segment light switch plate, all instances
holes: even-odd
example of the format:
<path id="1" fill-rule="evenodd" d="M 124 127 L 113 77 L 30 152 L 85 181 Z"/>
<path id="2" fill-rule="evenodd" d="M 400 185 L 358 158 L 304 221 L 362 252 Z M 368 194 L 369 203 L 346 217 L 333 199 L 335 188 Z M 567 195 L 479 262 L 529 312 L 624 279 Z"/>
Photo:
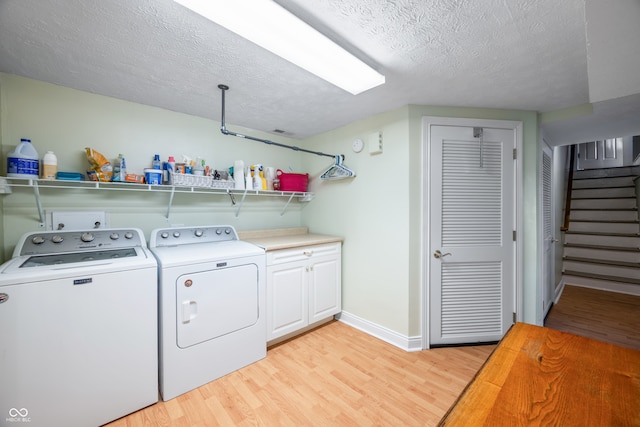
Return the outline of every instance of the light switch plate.
<path id="1" fill-rule="evenodd" d="M 383 150 L 382 139 L 382 132 L 375 132 L 370 134 L 368 138 L 368 142 L 369 154 L 381 154 Z"/>

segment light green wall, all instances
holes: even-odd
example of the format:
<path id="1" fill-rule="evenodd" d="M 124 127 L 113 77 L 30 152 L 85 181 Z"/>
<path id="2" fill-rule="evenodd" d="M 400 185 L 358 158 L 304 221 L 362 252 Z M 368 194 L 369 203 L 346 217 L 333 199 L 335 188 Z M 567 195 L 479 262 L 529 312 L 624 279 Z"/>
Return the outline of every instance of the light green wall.
<path id="1" fill-rule="evenodd" d="M 408 337 L 416 337 L 421 335 L 421 250 L 422 240 L 420 234 L 422 193 L 421 172 L 423 154 L 422 117 L 427 116 L 455 117 L 523 121 L 523 205 L 518 207 L 523 211 L 523 301 L 522 320 L 534 323 L 539 307 L 536 296 L 540 272 L 537 240 L 538 196 L 537 187 L 539 159 L 537 113 L 528 111 L 514 111 L 471 108 L 415 106 L 412 105 L 354 123 L 306 140 L 312 148 L 325 149 L 330 146 L 333 152 L 346 154 L 346 165 L 358 172 L 355 180 L 314 183 L 315 188 L 321 189 L 322 195 L 303 214 L 303 222 L 317 231 L 340 234 L 346 238 L 343 248 L 343 310 Z M 367 139 L 368 135 L 377 131 L 383 131 L 384 147 L 382 154 L 370 155 L 366 146 L 362 153 L 354 154 L 351 150 L 351 143 L 355 138 Z M 302 163 L 310 170 L 320 171 L 327 161 L 305 158 Z"/>
<path id="2" fill-rule="evenodd" d="M 114 159 L 122 151 L 132 171 L 139 172 L 150 163 L 153 154 L 201 156 L 218 168 L 225 168 L 242 158 L 246 164 L 257 163 L 310 172 L 310 189 L 316 196 L 310 203 L 295 203 L 280 217 L 285 201 L 277 199 L 251 199 L 246 203 L 237 219 L 227 196 L 177 195 L 170 219 L 165 220 L 168 195 L 142 192 L 125 193 L 115 192 L 42 190 L 44 209 L 108 210 L 112 225 L 141 227 L 147 234 L 153 228 L 176 224 L 231 224 L 240 230 L 307 225 L 311 231 L 343 236 L 343 307 L 345 311 L 407 337 L 421 335 L 420 230 L 421 202 L 422 116 L 433 116 L 515 120 L 524 122 L 524 180 L 523 184 L 524 240 L 524 301 L 523 320 L 534 323 L 538 306 L 536 301 L 539 265 L 537 245 L 537 184 L 539 159 L 536 112 L 444 107 L 408 106 L 369 118 L 300 142 L 228 125 L 228 129 L 333 154 L 346 154 L 345 165 L 357 172 L 357 178 L 339 181 L 320 181 L 318 176 L 332 164 L 332 159 L 297 152 L 221 135 L 218 122 L 70 89 L 0 73 L 0 125 L 3 159 L 23 137 L 31 137 L 41 156 L 48 150 L 56 151 L 60 170 L 84 171 L 87 165 L 83 150 L 87 145 Z M 1 199 L 2 248 L 8 256 L 19 236 L 25 232 L 40 229 L 33 193 L 27 189 L 19 189 Z M 372 132 L 383 132 L 383 154 L 368 154 L 368 138 Z M 350 149 L 355 138 L 365 139 L 365 150 L 356 154 Z M 0 174 L 7 173 L 4 160 Z"/>
<path id="3" fill-rule="evenodd" d="M 345 237 L 343 248 L 343 310 L 406 336 L 409 332 L 411 302 L 409 292 L 410 263 L 407 255 L 410 251 L 410 227 L 409 144 L 409 108 L 403 108 L 366 119 L 306 140 L 313 149 L 321 149 L 331 153 L 343 153 L 346 157 L 344 164 L 358 174 L 354 179 L 335 181 L 313 181 L 313 189 L 321 195 L 304 211 L 303 218 L 304 224 L 319 232 L 335 234 Z M 302 160 L 311 173 L 321 172 L 332 164 L 330 159 L 308 156 Z M 374 155 L 368 154 L 368 138 L 371 133 L 380 131 L 383 135 L 383 153 Z M 357 138 L 365 140 L 365 149 L 359 153 L 354 153 L 351 148 L 353 141 Z"/>
<path id="4" fill-rule="evenodd" d="M 145 167 L 149 167 L 154 154 L 160 154 L 164 161 L 172 154 L 178 160 L 185 154 L 193 158 L 201 156 L 215 168 L 226 169 L 237 159 L 243 159 L 246 165 L 257 163 L 269 166 L 299 170 L 301 163 L 301 153 L 220 134 L 219 122 L 75 90 L 7 74 L 0 73 L 0 127 L 3 158 L 0 175 L 6 175 L 6 154 L 13 150 L 22 137 L 30 137 L 41 158 L 48 149 L 57 153 L 59 171 L 84 172 L 88 165 L 84 151 L 84 147 L 91 147 L 113 160 L 120 152 L 125 155 L 129 172 L 142 173 Z M 43 209 L 48 210 L 105 210 L 109 212 L 111 226 L 141 227 L 148 237 L 153 228 L 179 224 L 189 225 L 206 224 L 230 224 L 241 230 L 262 228 L 300 226 L 303 205 L 295 202 L 280 216 L 287 199 L 265 198 L 247 198 L 238 218 L 228 196 L 222 195 L 211 196 L 187 195 L 176 196 L 170 220 L 165 219 L 169 195 L 140 192 L 66 191 L 41 189 Z M 2 245 L 6 257 L 10 256 L 16 241 L 23 233 L 41 229 L 32 189 L 15 189 L 11 195 L 0 196 L 3 206 L 1 211 Z M 296 142 L 286 138 L 263 134 L 227 124 L 229 129 L 284 143 Z"/>

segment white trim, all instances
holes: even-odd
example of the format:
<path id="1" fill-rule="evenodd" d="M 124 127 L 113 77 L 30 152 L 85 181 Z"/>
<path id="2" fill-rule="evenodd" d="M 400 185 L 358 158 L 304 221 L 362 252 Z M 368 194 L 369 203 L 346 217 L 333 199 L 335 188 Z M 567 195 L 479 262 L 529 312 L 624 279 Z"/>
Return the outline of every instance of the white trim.
<path id="1" fill-rule="evenodd" d="M 564 277 L 560 280 L 559 284 L 557 284 L 555 289 L 554 304 L 558 304 L 560 298 L 564 289 L 566 283 Z"/>
<path id="2" fill-rule="evenodd" d="M 422 341 L 420 336 L 408 337 L 364 319 L 344 311 L 341 312 L 341 313 L 335 316 L 336 319 L 348 325 L 379 339 L 408 352 L 421 351 L 422 349 Z"/>
<path id="3" fill-rule="evenodd" d="M 516 321 L 522 321 L 524 312 L 523 285 L 523 243 L 524 239 L 523 216 L 523 205 L 524 201 L 523 188 L 523 157 L 524 153 L 523 144 L 523 121 L 480 119 L 428 116 L 423 116 L 422 120 L 421 193 L 422 199 L 420 221 L 420 257 L 421 263 L 420 274 L 422 296 L 421 307 L 422 349 L 428 349 L 430 341 L 429 332 L 429 302 L 428 293 L 429 264 L 425 258 L 428 248 L 429 239 L 426 235 L 431 220 L 429 216 L 429 201 L 431 196 L 428 181 L 429 174 L 430 132 L 430 127 L 434 125 L 448 126 L 483 127 L 488 127 L 513 130 L 517 155 L 515 162 L 515 170 L 516 179 L 514 203 L 516 236 L 516 247 L 514 277 L 515 282 L 513 303 L 516 315 Z"/>

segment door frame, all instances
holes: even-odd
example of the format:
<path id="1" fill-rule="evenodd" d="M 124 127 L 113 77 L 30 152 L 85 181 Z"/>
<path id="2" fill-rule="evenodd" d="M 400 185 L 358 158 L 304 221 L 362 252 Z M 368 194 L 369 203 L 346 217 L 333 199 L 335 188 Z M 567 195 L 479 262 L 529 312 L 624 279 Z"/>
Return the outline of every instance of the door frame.
<path id="1" fill-rule="evenodd" d="M 421 195 L 420 230 L 421 297 L 421 331 L 422 349 L 429 349 L 430 345 L 429 322 L 430 317 L 429 290 L 430 265 L 429 260 L 429 232 L 431 223 L 430 212 L 430 195 L 429 179 L 430 171 L 429 162 L 431 151 L 431 126 L 492 127 L 513 130 L 516 138 L 516 150 L 515 175 L 516 179 L 514 201 L 516 237 L 516 256 L 514 293 L 514 305 L 516 316 L 515 321 L 521 321 L 523 313 L 523 183 L 523 123 L 519 121 L 445 117 L 423 116 L 422 120 Z"/>

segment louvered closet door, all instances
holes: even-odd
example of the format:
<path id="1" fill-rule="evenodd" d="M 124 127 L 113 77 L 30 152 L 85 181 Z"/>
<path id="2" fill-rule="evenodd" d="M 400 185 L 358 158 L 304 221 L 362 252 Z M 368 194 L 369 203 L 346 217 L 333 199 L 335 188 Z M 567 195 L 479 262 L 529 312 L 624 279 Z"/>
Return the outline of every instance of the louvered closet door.
<path id="1" fill-rule="evenodd" d="M 513 157 L 515 139 L 514 130 L 483 128 L 481 137 L 474 137 L 474 127 L 432 126 L 430 142 L 430 244 L 429 263 L 430 275 L 430 345 L 458 344 L 499 340 L 512 324 L 514 301 L 515 244 L 513 238 L 515 218 L 514 193 L 515 167 Z"/>

